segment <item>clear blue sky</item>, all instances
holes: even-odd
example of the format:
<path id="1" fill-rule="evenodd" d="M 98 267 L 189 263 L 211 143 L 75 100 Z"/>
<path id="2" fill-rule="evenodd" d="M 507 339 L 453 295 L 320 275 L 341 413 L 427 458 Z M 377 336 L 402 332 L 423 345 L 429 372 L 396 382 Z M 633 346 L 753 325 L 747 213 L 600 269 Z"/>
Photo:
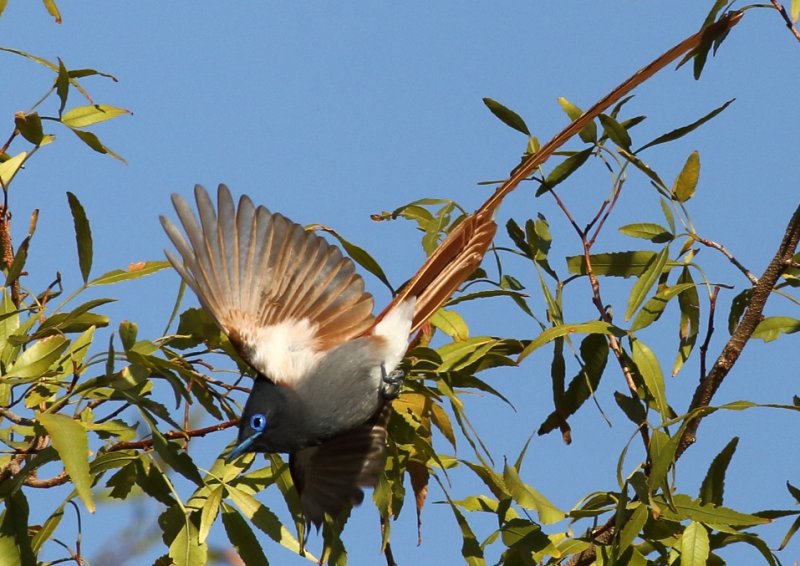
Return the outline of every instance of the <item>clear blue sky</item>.
<path id="1" fill-rule="evenodd" d="M 371 251 L 397 285 L 412 274 L 423 259 L 413 225 L 372 223 L 370 215 L 422 197 L 453 198 L 472 210 L 489 194 L 479 181 L 502 178 L 517 162 L 526 140 L 490 115 L 480 98 L 493 97 L 519 112 L 543 142 L 567 123 L 555 99 L 563 95 L 584 109 L 641 66 L 698 28 L 711 2 L 673 1 L 422 3 L 402 7 L 393 3 L 109 3 L 60 1 L 64 24 L 55 26 L 38 1 L 11 0 L 0 22 L 0 44 L 54 60 L 59 55 L 69 68 L 91 67 L 117 76 L 119 83 L 89 78 L 84 82 L 96 101 L 130 109 L 134 114 L 93 128 L 103 142 L 127 159 L 127 165 L 91 152 L 64 130 L 55 144 L 42 149 L 15 181 L 10 201 L 17 243 L 24 237 L 30 210 L 40 208 L 39 228 L 31 246 L 28 286 L 40 290 L 61 270 L 68 291 L 80 284 L 65 190 L 76 193 L 86 208 L 94 233 L 95 275 L 140 260 L 161 259 L 167 242 L 156 217 L 171 212 L 169 193 L 188 194 L 196 182 L 213 188 L 220 181 L 299 222 L 328 224 Z M 701 184 L 689 207 L 702 235 L 725 244 L 756 274 L 767 264 L 798 201 L 796 161 L 800 47 L 773 11 L 750 11 L 698 83 L 687 69 L 667 70 L 639 90 L 627 113 L 649 115 L 633 134 L 641 142 L 696 119 L 734 96 L 738 100 L 717 119 L 681 141 L 648 154 L 651 163 L 669 183 L 693 149 L 701 151 Z M 783 483 L 799 485 L 797 416 L 764 410 L 712 417 L 701 426 L 699 443 L 682 459 L 677 486 L 694 495 L 713 455 L 734 435 L 743 436 L 726 484 L 726 504 L 748 511 L 792 505 Z M 615 426 L 609 429 L 598 411 L 588 405 L 572 422 L 575 442 L 567 448 L 556 435 L 534 439 L 523 468 L 524 479 L 565 509 L 588 491 L 614 489 L 616 457 L 631 431 L 611 399 L 611 391 L 625 389 L 621 376 L 611 369 L 598 396 Z M 516 412 L 491 397 L 469 400 L 474 421 L 501 467 L 503 456 L 514 458 L 527 437 L 551 410 L 548 355 L 544 350 L 517 369 L 498 372 L 486 378 L 515 402 Z M 751 343 L 716 401 L 747 399 L 788 404 L 797 392 L 797 365 L 789 360 L 800 333 L 769 344 Z M 437 487 L 433 487 L 423 517 L 423 545 L 417 548 L 412 499 L 392 532 L 395 555 L 401 564 L 449 563 L 459 556 L 460 535 Z M 159 337 L 174 299 L 178 276 L 171 271 L 107 291 L 122 299 L 108 310 L 115 321 L 134 319 L 145 337 Z M 25 110 L 47 90 L 52 74 L 32 62 L 1 53 L 0 109 L 10 132 L 12 112 Z M 545 213 L 555 233 L 554 257 L 578 253 L 573 233 L 548 198 L 535 200 L 524 187 L 501 208 L 499 222 Z M 379 563 L 377 514 L 367 504 L 355 512 L 344 537 L 354 564 Z M 533 335 L 535 329 L 499 302 L 464 310 L 474 334 Z M 660 219 L 646 180 L 634 175 L 612 220 L 617 225 Z M 84 549 L 90 559 L 110 543 L 109 526 L 129 524 L 121 505 L 110 504 L 84 520 Z M 602 174 L 563 190 L 569 203 L 585 219 L 608 184 Z M 667 386 L 684 409 L 697 378 L 697 359 Z M 658 353 L 673 360 L 676 325 L 645 336 Z M 743 285 L 742 277 L 705 249 L 701 254 L 718 281 Z M 209 466 L 227 438 L 193 447 L 198 465 Z M 275 564 L 306 564 L 265 538 L 265 549 Z M 478 493 L 482 487 L 466 475 L 456 475 L 455 496 Z M 609 232 L 597 250 L 642 245 Z M 569 315 L 577 322 L 594 316 L 585 293 Z M 715 344 L 719 350 L 731 292 L 723 294 Z M 756 556 L 744 549 L 726 555 L 734 564 L 752 561 Z M 388 297 L 377 280 L 365 277 L 380 305 Z M 785 564 L 800 559 L 798 541 L 780 556 Z M 776 547 L 788 524 L 767 531 L 769 544 Z M 494 524 L 471 516 L 481 537 L 489 534 Z M 285 518 L 280 500 L 268 492 L 261 497 Z M 48 493 L 33 514 L 42 521 Z M 73 536 L 66 522 L 59 534 L 68 542 Z M 784 301 L 772 311 L 792 314 Z"/>

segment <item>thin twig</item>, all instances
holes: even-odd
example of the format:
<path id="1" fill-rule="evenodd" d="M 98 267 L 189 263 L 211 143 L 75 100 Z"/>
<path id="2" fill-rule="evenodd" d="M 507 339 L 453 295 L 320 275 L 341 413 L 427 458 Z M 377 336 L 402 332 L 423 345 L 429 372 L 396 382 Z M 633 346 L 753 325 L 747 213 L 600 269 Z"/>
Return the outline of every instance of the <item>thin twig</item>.
<path id="1" fill-rule="evenodd" d="M 700 379 L 701 381 L 705 379 L 707 375 L 706 368 L 706 360 L 709 344 L 714 331 L 714 320 L 716 303 L 720 288 L 719 286 L 715 286 L 709 300 L 709 310 L 707 330 L 705 339 L 699 350 L 700 356 Z"/>
<path id="2" fill-rule="evenodd" d="M 773 5 L 782 17 L 787 27 L 798 41 L 800 41 L 800 33 L 795 26 L 793 21 L 791 17 L 788 13 L 786 9 L 779 1 L 775 0 L 771 0 Z"/>
<path id="3" fill-rule="evenodd" d="M 732 255 L 730 251 L 720 244 L 716 242 L 703 238 L 696 234 L 689 234 L 696 241 L 701 244 L 719 251 L 735 266 L 748 278 L 753 285 L 758 284 L 758 278 L 751 272 Z"/>

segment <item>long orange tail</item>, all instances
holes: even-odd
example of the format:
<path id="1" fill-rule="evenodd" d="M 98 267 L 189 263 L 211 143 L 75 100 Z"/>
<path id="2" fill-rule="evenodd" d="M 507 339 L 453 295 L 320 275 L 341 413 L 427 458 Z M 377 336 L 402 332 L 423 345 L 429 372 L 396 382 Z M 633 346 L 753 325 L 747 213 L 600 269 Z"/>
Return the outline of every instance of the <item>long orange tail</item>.
<path id="1" fill-rule="evenodd" d="M 376 322 L 380 320 L 401 301 L 408 297 L 417 296 L 417 301 L 411 332 L 416 330 L 436 312 L 480 264 L 492 241 L 497 229 L 494 219 L 494 213 L 508 194 L 527 178 L 555 152 L 589 123 L 639 85 L 679 57 L 696 48 L 702 43 L 723 36 L 742 19 L 743 12 L 733 12 L 676 45 L 648 65 L 638 71 L 591 107 L 516 168 L 502 185 L 498 187 L 486 202 L 454 229 L 417 272 L 378 316 Z"/>

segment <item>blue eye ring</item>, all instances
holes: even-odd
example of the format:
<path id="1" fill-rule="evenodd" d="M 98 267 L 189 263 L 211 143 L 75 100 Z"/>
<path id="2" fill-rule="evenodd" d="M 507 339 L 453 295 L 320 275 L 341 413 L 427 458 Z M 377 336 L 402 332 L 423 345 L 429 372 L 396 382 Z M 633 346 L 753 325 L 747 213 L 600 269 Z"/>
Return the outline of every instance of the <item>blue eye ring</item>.
<path id="1" fill-rule="evenodd" d="M 250 428 L 257 432 L 261 432 L 266 428 L 267 420 L 264 414 L 258 413 L 251 416 L 249 422 Z"/>

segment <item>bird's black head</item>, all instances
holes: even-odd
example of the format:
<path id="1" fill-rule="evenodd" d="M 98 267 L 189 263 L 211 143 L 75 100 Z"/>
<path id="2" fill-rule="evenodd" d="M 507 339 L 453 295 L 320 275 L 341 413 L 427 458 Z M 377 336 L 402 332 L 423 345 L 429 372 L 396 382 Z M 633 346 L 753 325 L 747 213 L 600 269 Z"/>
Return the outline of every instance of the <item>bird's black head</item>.
<path id="1" fill-rule="evenodd" d="M 267 440 L 269 433 L 279 424 L 282 402 L 282 396 L 275 385 L 266 378 L 259 377 L 254 380 L 253 387 L 246 403 L 240 420 L 237 444 L 225 460 L 229 462 L 247 452 L 258 452 L 271 451 Z"/>

